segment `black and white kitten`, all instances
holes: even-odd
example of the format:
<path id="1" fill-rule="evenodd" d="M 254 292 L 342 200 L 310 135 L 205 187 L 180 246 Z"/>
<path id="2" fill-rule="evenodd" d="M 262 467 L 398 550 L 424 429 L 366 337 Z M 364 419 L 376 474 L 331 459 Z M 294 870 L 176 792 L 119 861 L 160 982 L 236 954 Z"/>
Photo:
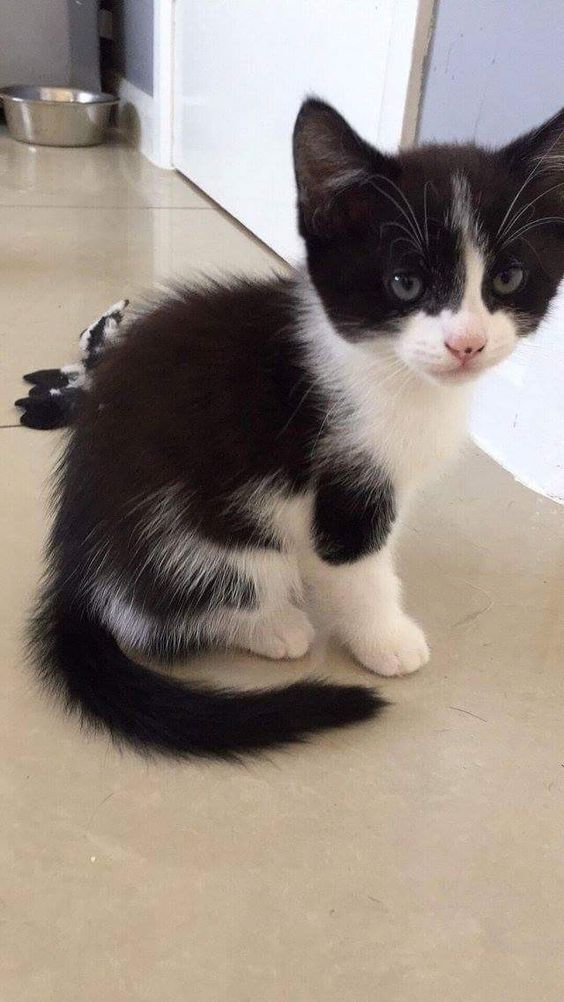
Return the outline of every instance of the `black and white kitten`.
<path id="1" fill-rule="evenodd" d="M 329 628 L 364 666 L 383 676 L 414 672 L 430 657 L 423 631 L 404 611 L 393 563 L 397 515 L 417 486 L 455 454 L 464 435 L 471 385 L 479 374 L 510 354 L 520 337 L 533 331 L 546 312 L 564 271 L 564 234 L 561 206 L 564 112 L 497 152 L 470 146 L 429 146 L 388 157 L 364 142 L 330 106 L 308 99 L 297 117 L 294 139 L 300 229 L 307 247 L 307 266 L 296 277 L 183 288 L 136 321 L 93 371 L 62 465 L 57 515 L 50 542 L 48 579 L 34 623 L 33 644 L 43 674 L 88 721 L 137 746 L 174 754 L 231 754 L 290 741 L 316 730 L 371 717 L 383 703 L 369 688 L 305 681 L 267 692 L 219 692 L 186 684 L 137 664 L 123 650 L 139 650 L 145 658 L 171 659 L 208 646 L 237 646 L 271 658 L 300 658 L 312 644 L 314 630 L 302 605 L 305 592 L 312 594 Z"/>

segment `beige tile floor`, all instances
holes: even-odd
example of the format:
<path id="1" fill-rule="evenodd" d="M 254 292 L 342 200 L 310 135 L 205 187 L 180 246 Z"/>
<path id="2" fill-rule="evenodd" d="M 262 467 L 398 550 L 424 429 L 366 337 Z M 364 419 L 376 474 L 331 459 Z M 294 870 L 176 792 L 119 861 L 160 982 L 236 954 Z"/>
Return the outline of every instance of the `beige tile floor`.
<path id="1" fill-rule="evenodd" d="M 0 137 L 1 532 L 2 808 L 0 828 L 1 996 L 3 1002 L 313 1002 L 506 1002 L 561 1002 L 564 982 L 564 510 L 520 487 L 490 460 L 470 448 L 462 461 L 421 499 L 406 525 L 402 552 L 409 606 L 427 625 L 435 656 L 418 678 L 381 681 L 380 688 L 395 704 L 379 723 L 320 738 L 311 745 L 234 768 L 220 764 L 152 764 L 115 752 L 104 739 L 87 739 L 40 696 L 22 662 L 21 628 L 40 569 L 40 549 L 47 521 L 45 483 L 59 444 L 59 435 L 24 430 L 10 402 L 22 392 L 21 372 L 73 359 L 78 331 L 112 300 L 140 294 L 168 272 L 189 274 L 202 268 L 261 270 L 277 261 L 174 174 L 162 173 L 119 145 L 94 150 L 56 151 L 18 146 Z M 266 685 L 314 670 L 353 680 L 365 677 L 340 651 L 319 648 L 301 664 L 278 666 L 240 656 L 206 666 L 207 675 Z"/>

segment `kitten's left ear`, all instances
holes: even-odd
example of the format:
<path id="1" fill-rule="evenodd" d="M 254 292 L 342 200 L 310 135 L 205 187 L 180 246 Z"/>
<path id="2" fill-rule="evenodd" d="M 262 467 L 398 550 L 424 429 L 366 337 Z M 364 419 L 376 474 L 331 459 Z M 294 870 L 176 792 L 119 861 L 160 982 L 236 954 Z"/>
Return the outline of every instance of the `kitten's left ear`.
<path id="1" fill-rule="evenodd" d="M 500 149 L 499 153 L 507 167 L 514 172 L 521 173 L 531 171 L 537 162 L 541 169 L 560 171 L 564 171 L 564 107 L 548 120 Z"/>

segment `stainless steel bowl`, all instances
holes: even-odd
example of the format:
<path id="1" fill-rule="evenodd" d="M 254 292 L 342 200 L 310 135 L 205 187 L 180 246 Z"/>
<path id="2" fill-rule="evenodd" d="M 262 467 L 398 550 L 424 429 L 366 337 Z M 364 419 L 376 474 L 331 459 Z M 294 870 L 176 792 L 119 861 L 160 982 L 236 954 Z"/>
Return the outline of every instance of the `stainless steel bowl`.
<path id="1" fill-rule="evenodd" d="M 102 143 L 108 125 L 111 108 L 118 103 L 118 99 L 107 93 L 94 93 L 66 87 L 24 86 L 10 86 L 0 90 L 0 97 L 3 102 L 9 132 L 17 140 L 36 145 L 59 146 L 88 146 Z"/>

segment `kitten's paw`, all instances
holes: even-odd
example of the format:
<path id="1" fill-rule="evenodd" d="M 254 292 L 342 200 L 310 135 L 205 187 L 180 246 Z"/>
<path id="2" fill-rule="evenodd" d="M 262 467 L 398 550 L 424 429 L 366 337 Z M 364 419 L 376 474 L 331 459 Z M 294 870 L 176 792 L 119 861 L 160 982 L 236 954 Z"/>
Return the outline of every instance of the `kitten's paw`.
<path id="1" fill-rule="evenodd" d="M 385 676 L 393 676 L 413 673 L 428 662 L 430 653 L 424 634 L 420 627 L 407 615 L 401 614 L 385 629 L 379 628 L 376 622 L 372 633 L 359 637 L 350 645 L 353 653 L 362 664 L 373 672 Z"/>
<path id="2" fill-rule="evenodd" d="M 304 656 L 310 648 L 315 635 L 314 628 L 304 612 L 290 605 L 277 619 L 257 626 L 245 646 L 254 653 L 273 659 L 296 659 Z"/>

